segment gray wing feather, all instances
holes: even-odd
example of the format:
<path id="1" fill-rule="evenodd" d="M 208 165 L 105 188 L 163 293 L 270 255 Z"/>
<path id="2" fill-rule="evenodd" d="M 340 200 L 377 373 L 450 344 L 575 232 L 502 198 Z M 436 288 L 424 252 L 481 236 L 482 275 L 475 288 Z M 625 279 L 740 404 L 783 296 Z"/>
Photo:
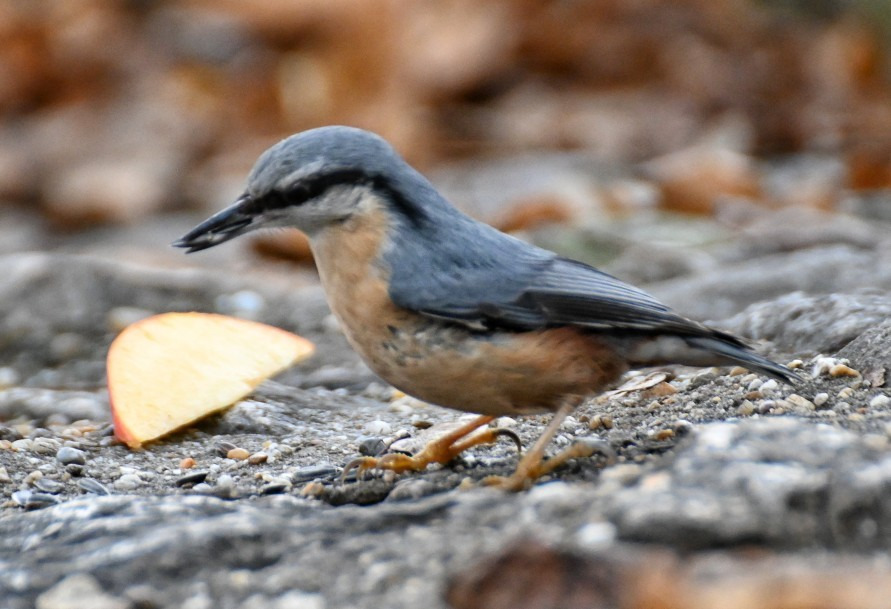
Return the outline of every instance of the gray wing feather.
<path id="1" fill-rule="evenodd" d="M 622 328 L 654 332 L 671 331 L 692 335 L 710 335 L 710 330 L 678 315 L 647 293 L 583 263 L 560 257 L 551 252 L 534 247 L 492 229 L 474 223 L 475 240 L 471 245 L 465 239 L 442 237 L 436 247 L 437 256 L 433 259 L 419 248 L 430 248 L 429 243 L 415 243 L 407 236 L 390 260 L 391 274 L 390 295 L 397 305 L 432 317 L 448 319 L 474 328 L 499 327 L 527 330 L 563 325 L 573 325 L 599 329 Z M 452 218 L 453 223 L 460 224 L 463 218 Z"/>

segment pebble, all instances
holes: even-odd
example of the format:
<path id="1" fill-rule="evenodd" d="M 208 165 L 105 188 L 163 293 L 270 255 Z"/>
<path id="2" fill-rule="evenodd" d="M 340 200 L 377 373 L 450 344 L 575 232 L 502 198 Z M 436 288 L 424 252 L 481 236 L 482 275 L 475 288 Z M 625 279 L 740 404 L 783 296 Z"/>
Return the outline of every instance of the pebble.
<path id="1" fill-rule="evenodd" d="M 5 466 L 0 466 L 0 484 L 10 483 L 12 480 L 9 475 L 8 471 Z"/>
<path id="2" fill-rule="evenodd" d="M 827 402 L 829 398 L 829 393 L 822 392 L 815 395 L 813 399 L 813 403 L 818 407 L 823 406 Z"/>
<path id="3" fill-rule="evenodd" d="M 879 394 L 874 397 L 870 400 L 869 405 L 872 408 L 879 408 L 887 406 L 891 403 L 891 397 L 883 394 Z"/>
<path id="4" fill-rule="evenodd" d="M 661 441 L 669 439 L 675 436 L 676 432 L 672 429 L 662 429 L 656 432 L 651 436 L 656 440 Z"/>
<path id="5" fill-rule="evenodd" d="M 747 390 L 750 391 L 757 391 L 764 384 L 763 380 L 759 378 L 755 378 L 748 383 Z"/>
<path id="6" fill-rule="evenodd" d="M 196 466 L 197 463 L 195 459 L 191 457 L 186 457 L 180 461 L 179 468 L 182 469 L 190 469 Z"/>
<path id="7" fill-rule="evenodd" d="M 275 482 L 264 485 L 260 490 L 260 494 L 264 495 L 281 494 L 287 492 L 291 486 L 290 483 Z"/>
<path id="8" fill-rule="evenodd" d="M 84 465 L 86 462 L 86 453 L 79 449 L 68 446 L 62 446 L 56 453 L 56 459 L 64 465 L 74 464 L 79 465 Z"/>
<path id="9" fill-rule="evenodd" d="M 43 473 L 38 470 L 34 470 L 26 475 L 21 482 L 25 486 L 32 486 L 35 482 L 43 477 Z"/>
<path id="10" fill-rule="evenodd" d="M 737 410 L 738 414 L 742 416 L 749 416 L 755 412 L 755 406 L 753 402 L 747 399 L 740 404 Z"/>
<path id="11" fill-rule="evenodd" d="M 374 420 L 365 424 L 362 429 L 363 433 L 370 436 L 384 436 L 389 435 L 392 431 L 390 424 L 381 420 Z"/>
<path id="12" fill-rule="evenodd" d="M 227 474 L 221 474 L 217 479 L 215 483 L 215 492 L 228 492 L 232 491 L 235 487 L 235 480 L 231 475 Z"/>
<path id="13" fill-rule="evenodd" d="M 125 492 L 134 490 L 142 485 L 142 481 L 138 475 L 132 474 L 124 474 L 117 479 L 114 483 L 114 489 Z"/>
<path id="14" fill-rule="evenodd" d="M 37 480 L 34 483 L 35 488 L 41 491 L 52 494 L 59 494 L 64 488 L 64 484 L 54 479 L 44 477 Z"/>
<path id="15" fill-rule="evenodd" d="M 20 377 L 16 370 L 11 367 L 5 366 L 0 368 L 0 389 L 4 389 L 12 387 L 16 385 L 20 382 Z"/>
<path id="16" fill-rule="evenodd" d="M 766 395 L 771 393 L 778 388 L 779 384 L 775 379 L 770 379 L 761 384 L 759 389 L 762 393 Z"/>
<path id="17" fill-rule="evenodd" d="M 854 391 L 851 387 L 844 387 L 838 392 L 837 397 L 841 399 L 846 399 L 853 395 Z"/>
<path id="18" fill-rule="evenodd" d="M 250 456 L 250 452 L 243 448 L 238 447 L 230 449 L 226 454 L 226 458 L 234 460 L 239 460 L 239 461 L 248 459 Z"/>
<path id="19" fill-rule="evenodd" d="M 190 473 L 177 479 L 174 484 L 178 487 L 190 487 L 196 484 L 204 482 L 207 477 L 209 472 L 205 470 Z"/>
<path id="20" fill-rule="evenodd" d="M 859 377 L 860 375 L 859 371 L 855 370 L 848 366 L 844 364 L 836 364 L 829 368 L 829 375 L 833 377 L 840 377 L 844 376 L 849 377 Z"/>
<path id="21" fill-rule="evenodd" d="M 799 395 L 794 393 L 787 396 L 786 401 L 796 407 L 811 410 L 817 409 L 814 403 Z"/>
<path id="22" fill-rule="evenodd" d="M 361 436 L 357 439 L 358 447 L 358 451 L 361 455 L 374 457 L 381 454 L 389 447 L 382 437 L 369 436 L 371 437 Z"/>
<path id="23" fill-rule="evenodd" d="M 80 607 L 88 607 L 92 609 L 127 609 L 132 606 L 128 601 L 108 594 L 94 577 L 85 573 L 74 573 L 66 577 L 38 596 L 36 600 L 36 608 L 41 609 L 72 609 Z"/>
<path id="24" fill-rule="evenodd" d="M 255 291 L 249 290 L 243 290 L 230 294 L 223 294 L 218 296 L 214 302 L 214 306 L 217 311 L 224 314 L 233 315 L 250 319 L 256 319 L 266 305 L 264 297 Z"/>
<path id="25" fill-rule="evenodd" d="M 93 478 L 84 478 L 78 481 L 77 486 L 86 492 L 99 495 L 109 495 L 110 491 L 103 485 Z"/>
<path id="26" fill-rule="evenodd" d="M 238 447 L 230 442 L 224 441 L 220 441 L 214 444 L 214 450 L 219 456 L 226 457 L 231 450 L 238 448 Z"/>
<path id="27" fill-rule="evenodd" d="M 28 490 L 21 490 L 13 493 L 12 498 L 15 503 L 28 510 L 35 509 L 39 509 L 60 503 L 57 497 L 46 493 L 36 492 Z"/>
<path id="28" fill-rule="evenodd" d="M 61 442 L 54 438 L 42 437 L 38 437 L 32 440 L 32 444 L 31 451 L 37 454 L 46 455 L 52 455 L 57 453 L 61 446 Z"/>
<path id="29" fill-rule="evenodd" d="M 263 452 L 258 452 L 249 456 L 248 461 L 250 464 L 257 465 L 267 462 L 269 457 L 267 453 Z"/>
<path id="30" fill-rule="evenodd" d="M 570 415 L 566 417 L 560 425 L 560 429 L 567 431 L 575 431 L 579 425 L 578 421 L 575 417 Z"/>
<path id="31" fill-rule="evenodd" d="M 329 479 L 339 475 L 339 468 L 329 464 L 321 464 L 297 468 L 291 475 L 291 480 L 294 484 L 298 484 L 311 481 L 318 479 Z"/>
<path id="32" fill-rule="evenodd" d="M 14 440 L 11 445 L 13 450 L 20 452 L 30 452 L 33 442 L 33 441 L 29 439 L 24 438 L 22 439 Z"/>
<path id="33" fill-rule="evenodd" d="M 590 429 L 595 430 L 601 428 L 612 429 L 614 425 L 613 420 L 611 417 L 604 415 L 596 415 L 591 418 L 588 425 Z"/>

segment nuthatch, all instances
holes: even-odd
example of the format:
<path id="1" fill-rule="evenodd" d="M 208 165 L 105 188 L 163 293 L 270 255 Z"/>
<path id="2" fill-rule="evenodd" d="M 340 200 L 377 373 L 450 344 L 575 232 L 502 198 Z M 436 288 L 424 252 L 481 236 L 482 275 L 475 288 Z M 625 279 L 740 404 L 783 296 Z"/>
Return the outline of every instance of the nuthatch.
<path id="1" fill-rule="evenodd" d="M 372 467 L 402 471 L 423 469 L 431 462 L 446 463 L 469 446 L 494 440 L 499 430 L 469 435 L 498 416 L 553 412 L 555 416 L 535 445 L 523 456 L 514 475 L 499 482 L 505 488 L 518 489 L 584 450 L 543 461 L 545 448 L 565 418 L 588 396 L 604 389 L 630 368 L 672 363 L 700 366 L 737 364 L 789 383 L 796 376 L 789 369 L 757 354 L 733 336 L 680 316 L 650 295 L 588 265 L 533 246 L 468 217 L 445 200 L 426 178 L 406 163 L 384 139 L 360 129 L 332 125 L 288 137 L 264 152 L 251 171 L 246 190 L 234 204 L 206 220 L 174 244 L 193 252 L 212 247 L 260 227 L 297 227 L 308 236 L 328 302 L 352 346 L 377 375 L 402 391 L 423 401 L 483 415 L 429 445 L 416 455 L 388 454 L 378 459 L 364 458 L 353 464 L 362 470 Z"/>

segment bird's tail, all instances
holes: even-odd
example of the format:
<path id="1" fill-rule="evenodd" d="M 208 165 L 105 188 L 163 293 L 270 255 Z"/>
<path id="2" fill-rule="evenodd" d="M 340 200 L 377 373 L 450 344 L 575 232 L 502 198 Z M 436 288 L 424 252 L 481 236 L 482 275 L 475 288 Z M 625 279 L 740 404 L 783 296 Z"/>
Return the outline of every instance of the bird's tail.
<path id="1" fill-rule="evenodd" d="M 802 379 L 795 372 L 788 368 L 754 352 L 740 340 L 730 335 L 716 331 L 713 336 L 687 338 L 685 342 L 696 349 L 702 350 L 726 361 L 716 363 L 730 363 L 737 364 L 755 372 L 765 374 L 785 383 L 794 384 Z"/>
<path id="2" fill-rule="evenodd" d="M 726 333 L 712 330 L 707 334 L 686 335 L 666 334 L 638 338 L 625 345 L 627 358 L 634 363 L 645 365 L 679 364 L 695 366 L 712 366 L 736 364 L 786 383 L 793 384 L 801 380 L 795 372 L 786 367 L 756 353 L 738 338 Z"/>

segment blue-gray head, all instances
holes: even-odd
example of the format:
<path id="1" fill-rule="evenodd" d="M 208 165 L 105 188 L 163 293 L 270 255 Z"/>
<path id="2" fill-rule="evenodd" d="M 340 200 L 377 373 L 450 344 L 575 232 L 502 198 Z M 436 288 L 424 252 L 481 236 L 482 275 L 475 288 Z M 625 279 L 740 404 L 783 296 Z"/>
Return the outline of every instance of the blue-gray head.
<path id="1" fill-rule="evenodd" d="M 385 140 L 374 134 L 360 129 L 342 126 L 329 126 L 303 132 L 280 141 L 261 155 L 250 173 L 245 191 L 234 204 L 211 217 L 173 244 L 193 252 L 212 247 L 257 228 L 296 227 L 312 237 L 326 227 L 347 220 L 371 200 L 382 202 L 408 221 L 417 221 L 444 203 L 427 180 L 407 164 Z"/>

